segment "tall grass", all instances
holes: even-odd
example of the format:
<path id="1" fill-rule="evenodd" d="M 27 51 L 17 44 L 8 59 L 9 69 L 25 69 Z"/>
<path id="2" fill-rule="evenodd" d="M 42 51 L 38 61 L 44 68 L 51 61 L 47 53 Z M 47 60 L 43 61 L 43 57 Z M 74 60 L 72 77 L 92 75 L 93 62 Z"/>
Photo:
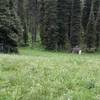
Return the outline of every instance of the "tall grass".
<path id="1" fill-rule="evenodd" d="M 6 55 L 0 54 L 0 100 L 100 100 L 100 55 L 99 53 L 93 54 L 84 54 L 80 55 L 63 53 L 50 52 L 42 50 L 36 49 L 33 50 L 28 48 L 23 48 L 25 49 L 20 49 L 20 54 L 18 55 Z"/>

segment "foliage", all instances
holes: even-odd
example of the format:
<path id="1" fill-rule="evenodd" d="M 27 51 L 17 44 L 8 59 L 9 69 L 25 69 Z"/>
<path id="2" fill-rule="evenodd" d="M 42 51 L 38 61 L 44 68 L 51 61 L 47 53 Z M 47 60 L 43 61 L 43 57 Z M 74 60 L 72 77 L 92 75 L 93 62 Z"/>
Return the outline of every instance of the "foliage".
<path id="1" fill-rule="evenodd" d="M 91 8 L 91 6 L 92 0 L 85 0 L 84 3 L 84 5 L 82 15 L 82 23 L 84 30 L 85 32 L 86 30 L 86 29 L 88 22 L 90 14 Z"/>
<path id="2" fill-rule="evenodd" d="M 72 5 L 72 10 L 71 23 L 71 36 L 70 34 L 71 40 L 71 47 L 74 47 L 78 45 L 79 47 L 80 45 L 80 40 L 81 26 L 81 1 L 79 0 L 73 0 Z"/>
<path id="3" fill-rule="evenodd" d="M 71 21 L 70 23 L 71 19 L 71 16 L 70 18 L 71 14 L 71 8 L 72 2 L 69 0 L 57 0 L 57 19 L 58 33 L 58 34 L 57 38 L 58 36 L 57 46 L 59 51 L 61 49 L 62 50 L 70 48 L 67 46 L 71 44 L 69 44 L 70 38 L 70 27 Z"/>
<path id="4" fill-rule="evenodd" d="M 98 11 L 98 15 L 96 20 L 96 45 L 98 49 L 100 44 L 100 10 Z M 100 9 L 100 8 L 99 8 Z"/>
<path id="5" fill-rule="evenodd" d="M 46 1 L 43 3 L 42 4 L 41 14 L 44 13 L 44 16 L 43 14 L 44 18 L 43 17 L 44 20 L 44 21 L 40 23 L 42 24 L 41 31 L 41 38 L 43 39 L 41 39 L 43 44 L 46 49 L 51 50 L 56 50 L 57 48 L 57 40 L 58 42 L 57 33 L 58 35 L 57 30 L 57 23 L 56 19 L 57 21 L 56 13 L 57 15 L 56 5 L 56 1 L 52 0 L 47 0 L 49 1 Z M 43 8 L 43 4 L 45 8 L 45 11 L 43 12 L 42 10 L 44 10 Z M 42 30 L 44 30 L 43 32 L 42 34 Z"/>
<path id="6" fill-rule="evenodd" d="M 6 50 L 7 46 L 9 45 L 10 52 L 11 51 L 14 51 L 10 49 L 15 46 L 15 51 L 17 51 L 16 46 L 17 48 L 17 44 L 20 44 L 22 46 L 29 46 L 34 47 L 38 39 L 39 34 L 41 39 L 39 42 L 43 45 L 44 49 L 58 51 L 60 50 L 69 51 L 71 52 L 72 48 L 76 47 L 77 46 L 85 50 L 91 47 L 89 47 L 90 44 L 92 48 L 98 49 L 100 46 L 99 39 L 100 41 L 99 33 L 95 25 L 96 25 L 99 18 L 98 14 L 100 6 L 100 0 L 12 0 L 3 0 L 5 1 L 0 0 L 1 4 L 0 9 L 1 9 L 0 13 L 1 13 L 0 17 L 1 23 L 1 28 L 2 26 L 7 29 L 3 29 L 5 33 L 6 34 L 10 33 L 10 40 L 8 42 L 8 38 L 9 37 L 3 36 L 2 32 L 0 34 L 1 41 L 2 43 L 2 36 L 4 38 L 3 41 L 7 39 L 6 44 L 8 44 L 3 46 L 1 43 L 0 49 L 1 52 L 3 47 L 5 46 L 5 50 L 3 50 L 4 51 L 8 52 L 9 50 Z M 11 29 L 9 26 L 10 23 L 11 25 L 15 28 Z M 93 20 L 94 26 L 89 24 L 93 22 L 90 20 Z M 24 34 L 18 39 L 20 33 Z M 10 43 L 15 43 L 11 45 L 10 44 Z M 91 26 L 91 30 L 90 31 L 90 26 Z M 93 13 L 91 16 L 91 12 Z M 13 39 L 12 41 L 11 39 L 12 37 Z M 94 18 L 91 17 L 94 16 Z M 0 30 L 1 32 L 2 28 Z M 23 29 L 22 30 L 22 31 L 19 30 Z M 11 35 L 13 34 L 14 36 Z M 94 40 L 89 40 L 92 39 Z M 10 42 L 13 41 L 15 42 Z"/>
<path id="7" fill-rule="evenodd" d="M 100 5 L 100 0 L 94 0 L 93 8 L 95 20 L 97 19 L 99 9 Z"/>
<path id="8" fill-rule="evenodd" d="M 0 3 L 0 45 L 1 43 L 0 49 L 1 49 L 0 51 L 6 53 L 17 52 L 17 46 L 19 37 L 21 32 L 21 28 L 18 17 L 16 14 L 14 7 L 14 4 L 12 0 L 1 0 Z"/>
<path id="9" fill-rule="evenodd" d="M 96 49 L 96 35 L 95 22 L 94 14 L 92 8 L 91 11 L 89 21 L 87 27 L 86 40 L 87 50 L 90 51 L 94 52 Z"/>

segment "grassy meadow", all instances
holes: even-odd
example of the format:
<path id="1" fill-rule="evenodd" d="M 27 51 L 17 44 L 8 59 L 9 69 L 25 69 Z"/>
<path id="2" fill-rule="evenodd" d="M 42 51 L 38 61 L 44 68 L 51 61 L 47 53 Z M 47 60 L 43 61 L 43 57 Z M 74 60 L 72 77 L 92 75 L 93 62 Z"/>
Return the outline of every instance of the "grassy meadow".
<path id="1" fill-rule="evenodd" d="M 80 55 L 64 53 L 58 52 L 59 53 L 54 52 L 50 52 L 42 50 L 36 49 L 34 49 L 24 48 L 20 49 L 20 54 L 16 55 L 12 54 L 13 55 L 0 54 L 0 100 L 100 100 L 100 53 L 90 54 L 84 54 Z"/>

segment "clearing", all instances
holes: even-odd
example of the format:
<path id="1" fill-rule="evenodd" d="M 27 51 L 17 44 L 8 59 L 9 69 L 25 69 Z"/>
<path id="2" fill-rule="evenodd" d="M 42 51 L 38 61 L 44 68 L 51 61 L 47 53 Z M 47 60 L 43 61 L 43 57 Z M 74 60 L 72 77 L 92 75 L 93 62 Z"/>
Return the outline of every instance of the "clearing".
<path id="1" fill-rule="evenodd" d="M 25 49 L 20 49 L 20 54 L 18 55 L 10 55 L 0 54 L 0 100 L 100 100 L 100 53 L 90 54 L 84 54 L 80 55 L 63 53 L 46 52 L 48 51 L 34 49 L 24 48 Z"/>

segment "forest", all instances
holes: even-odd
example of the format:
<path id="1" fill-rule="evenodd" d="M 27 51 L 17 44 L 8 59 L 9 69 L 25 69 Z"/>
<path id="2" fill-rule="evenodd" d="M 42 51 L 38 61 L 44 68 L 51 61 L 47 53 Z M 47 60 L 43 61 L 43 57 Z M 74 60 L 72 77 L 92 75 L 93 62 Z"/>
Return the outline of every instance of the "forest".
<path id="1" fill-rule="evenodd" d="M 34 47 L 35 43 L 40 43 L 43 47 L 43 48 L 47 50 L 60 51 L 66 51 L 71 52 L 72 48 L 78 47 L 82 49 L 82 51 L 89 52 L 94 52 L 99 50 L 100 44 L 100 23 L 99 25 L 100 19 L 100 0 L 83 0 L 85 1 L 79 0 L 0 0 L 0 51 L 4 53 L 18 52 L 18 47 L 24 47 L 29 46 Z"/>
<path id="2" fill-rule="evenodd" d="M 0 0 L 0 100 L 100 100 L 100 0 Z"/>

